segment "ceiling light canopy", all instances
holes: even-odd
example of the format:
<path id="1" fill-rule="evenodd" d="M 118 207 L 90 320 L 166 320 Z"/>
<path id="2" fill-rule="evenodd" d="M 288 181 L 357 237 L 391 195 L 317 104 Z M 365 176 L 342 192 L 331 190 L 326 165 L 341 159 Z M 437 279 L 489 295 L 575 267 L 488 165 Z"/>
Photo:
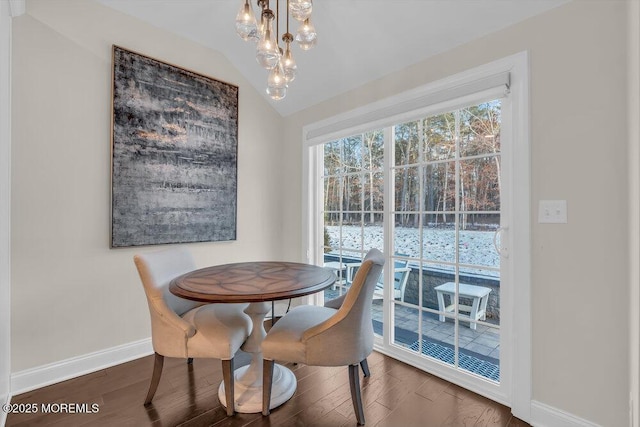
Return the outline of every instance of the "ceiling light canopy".
<path id="1" fill-rule="evenodd" d="M 237 34 L 245 41 L 251 41 L 256 43 L 256 60 L 261 66 L 269 71 L 266 91 L 272 99 L 279 100 L 285 98 L 289 83 L 295 79 L 297 71 L 297 66 L 292 53 L 291 45 L 295 40 L 302 50 L 308 50 L 317 44 L 317 34 L 313 25 L 310 20 L 312 8 L 312 0 L 287 0 L 286 15 L 286 32 L 281 36 L 285 47 L 283 51 L 279 44 L 279 0 L 276 0 L 276 6 L 275 11 L 270 9 L 268 0 L 257 0 L 257 4 L 260 10 L 260 22 L 257 21 L 250 0 L 243 0 L 235 21 Z M 289 31 L 289 15 L 301 23 L 294 37 Z"/>

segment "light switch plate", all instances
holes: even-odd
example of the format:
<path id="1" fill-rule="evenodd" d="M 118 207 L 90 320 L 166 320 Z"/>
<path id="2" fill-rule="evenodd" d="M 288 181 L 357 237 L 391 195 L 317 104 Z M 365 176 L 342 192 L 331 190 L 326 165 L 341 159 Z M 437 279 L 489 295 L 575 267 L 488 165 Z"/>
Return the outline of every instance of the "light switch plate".
<path id="1" fill-rule="evenodd" d="M 538 223 L 567 223 L 567 200 L 539 200 L 539 208 Z"/>

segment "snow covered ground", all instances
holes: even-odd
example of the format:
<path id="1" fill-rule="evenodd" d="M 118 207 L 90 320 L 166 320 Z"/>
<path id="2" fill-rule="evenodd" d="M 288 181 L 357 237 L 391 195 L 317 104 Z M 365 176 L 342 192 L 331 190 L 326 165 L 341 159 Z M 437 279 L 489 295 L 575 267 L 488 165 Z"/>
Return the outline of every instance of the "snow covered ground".
<path id="1" fill-rule="evenodd" d="M 444 262 L 455 263 L 455 231 L 447 229 L 424 229 L 421 243 L 420 230 L 413 228 L 396 227 L 394 232 L 395 238 L 395 252 L 414 258 L 420 258 L 420 250 L 422 245 L 422 259 L 431 263 Z M 486 271 L 481 267 L 500 268 L 500 258 L 494 246 L 494 231 L 459 231 L 459 263 L 476 267 L 463 269 L 493 276 L 498 276 L 498 271 Z M 367 226 L 363 228 L 356 226 L 326 226 L 330 239 L 330 244 L 332 248 L 342 247 L 343 249 L 366 250 L 373 248 L 383 249 L 383 230 L 381 226 Z M 500 243 L 498 238 L 496 243 Z"/>

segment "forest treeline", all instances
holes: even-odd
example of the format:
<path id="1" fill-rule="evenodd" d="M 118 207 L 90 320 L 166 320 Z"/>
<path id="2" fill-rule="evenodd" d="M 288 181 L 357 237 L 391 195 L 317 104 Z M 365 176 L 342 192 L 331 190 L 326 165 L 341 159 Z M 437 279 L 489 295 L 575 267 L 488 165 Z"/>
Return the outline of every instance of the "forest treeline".
<path id="1" fill-rule="evenodd" d="M 492 101 L 470 107 L 431 116 L 393 126 L 390 137 L 393 143 L 393 205 L 396 226 L 418 227 L 422 215 L 422 225 L 431 227 L 446 226 L 455 222 L 455 211 L 460 213 L 459 224 L 464 229 L 499 224 L 501 183 L 500 176 L 500 101 Z M 327 225 L 348 224 L 378 224 L 382 221 L 384 184 L 384 130 L 380 129 L 335 140 L 324 145 L 324 196 L 325 220 Z"/>

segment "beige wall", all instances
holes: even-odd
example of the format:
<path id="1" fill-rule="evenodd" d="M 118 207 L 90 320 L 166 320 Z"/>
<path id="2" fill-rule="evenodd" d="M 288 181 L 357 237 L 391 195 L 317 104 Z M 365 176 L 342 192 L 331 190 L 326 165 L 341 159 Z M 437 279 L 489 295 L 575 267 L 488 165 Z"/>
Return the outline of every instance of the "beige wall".
<path id="1" fill-rule="evenodd" d="M 70 0 L 63 3 L 42 0 L 27 2 L 27 14 L 14 20 L 13 69 L 12 239 L 12 370 L 16 372 L 150 337 L 149 319 L 144 296 L 132 259 L 134 253 L 155 248 L 109 250 L 111 45 L 115 44 L 240 86 L 237 238 L 235 242 L 189 244 L 199 265 L 251 259 L 281 259 L 280 226 L 282 212 L 277 177 L 272 174 L 273 165 L 280 165 L 283 120 L 239 74 L 222 55 L 91 2 Z"/>
<path id="2" fill-rule="evenodd" d="M 285 162 L 291 166 L 282 182 L 288 208 L 283 219 L 292 231 L 285 236 L 286 256 L 299 256 L 301 220 L 297 207 L 301 206 L 300 168 L 302 129 L 305 125 L 488 62 L 525 50 L 529 50 L 531 83 L 532 251 L 533 399 L 557 409 L 604 426 L 627 426 L 629 385 L 628 340 L 629 335 L 627 227 L 626 30 L 625 1 L 575 1 L 549 12 L 406 69 L 287 118 L 285 132 Z M 539 199 L 568 199 L 569 221 L 566 225 L 537 224 L 537 206 Z"/>

